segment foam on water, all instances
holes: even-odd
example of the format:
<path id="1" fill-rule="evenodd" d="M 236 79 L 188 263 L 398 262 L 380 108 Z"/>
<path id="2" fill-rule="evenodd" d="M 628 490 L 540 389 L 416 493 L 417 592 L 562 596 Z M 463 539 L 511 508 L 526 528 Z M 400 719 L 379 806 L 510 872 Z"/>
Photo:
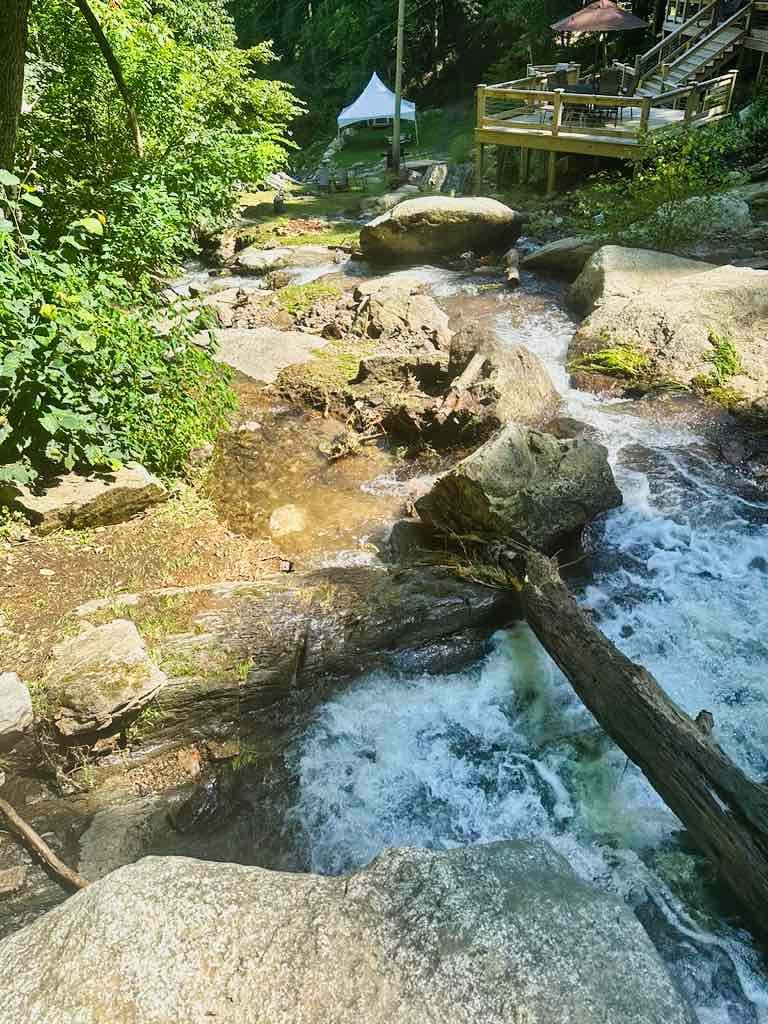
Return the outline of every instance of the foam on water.
<path id="1" fill-rule="evenodd" d="M 292 822 L 308 843 L 313 870 L 334 874 L 366 863 L 384 847 L 398 845 L 447 847 L 510 838 L 543 837 L 565 856 L 579 875 L 631 902 L 704 1024 L 768 1024 L 768 983 L 763 962 L 749 935 L 733 926 L 702 860 L 680 841 L 680 824 L 639 773 L 601 732 L 524 625 L 499 636 L 484 663 L 458 675 L 411 677 L 376 674 L 322 706 L 293 754 L 300 784 Z M 591 579 L 578 596 L 597 613 L 601 627 L 628 655 L 647 666 L 674 700 L 692 714 L 705 707 L 714 714 L 717 740 L 754 779 L 768 777 L 768 506 L 717 466 L 691 428 L 638 417 L 629 404 L 571 390 L 564 360 L 574 324 L 555 300 L 541 302 L 543 285 L 524 277 L 524 291 L 479 304 L 478 277 L 455 271 L 415 268 L 438 296 L 460 296 L 509 343 L 524 343 L 543 359 L 563 396 L 567 414 L 591 425 L 607 448 L 625 503 L 591 528 Z"/>

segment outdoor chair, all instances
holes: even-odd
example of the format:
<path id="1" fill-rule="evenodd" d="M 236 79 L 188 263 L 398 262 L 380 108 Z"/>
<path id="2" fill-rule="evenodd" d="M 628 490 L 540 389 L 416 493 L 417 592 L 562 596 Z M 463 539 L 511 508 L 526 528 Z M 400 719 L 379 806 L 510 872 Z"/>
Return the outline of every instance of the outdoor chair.
<path id="1" fill-rule="evenodd" d="M 611 68 L 600 72 L 597 91 L 599 95 L 606 96 L 618 96 L 620 93 L 620 70 L 616 68 Z M 601 109 L 607 120 L 613 120 L 616 124 L 621 116 L 623 120 L 623 108 L 619 107 L 607 107 Z"/>
<path id="2" fill-rule="evenodd" d="M 567 89 L 568 85 L 568 72 L 564 69 L 558 69 L 551 74 L 548 79 L 548 83 L 550 90 L 563 89 Z"/>
<path id="3" fill-rule="evenodd" d="M 322 191 L 330 191 L 331 181 L 331 177 L 329 167 L 324 166 L 319 169 L 317 177 L 317 186 Z"/>
<path id="4" fill-rule="evenodd" d="M 350 188 L 349 173 L 347 169 L 341 169 L 337 172 L 336 179 L 336 189 L 339 191 L 346 191 Z"/>

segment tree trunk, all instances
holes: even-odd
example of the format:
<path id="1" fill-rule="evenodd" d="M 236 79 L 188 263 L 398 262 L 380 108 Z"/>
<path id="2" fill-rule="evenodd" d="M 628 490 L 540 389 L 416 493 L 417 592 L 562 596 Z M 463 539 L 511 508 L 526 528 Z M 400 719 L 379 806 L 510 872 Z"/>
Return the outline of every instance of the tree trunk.
<path id="1" fill-rule="evenodd" d="M 14 165 L 18 124 L 22 103 L 29 5 L 29 0 L 3 0 L 0 4 L 0 167 L 11 171 Z"/>
<path id="2" fill-rule="evenodd" d="M 89 26 L 94 36 L 112 75 L 119 93 L 125 105 L 128 122 L 134 145 L 138 157 L 142 158 L 144 154 L 142 137 L 132 96 L 123 76 L 121 67 L 96 15 L 91 8 L 87 0 L 74 0 Z"/>
<path id="3" fill-rule="evenodd" d="M 535 634 L 571 682 L 573 688 L 604 729 L 638 767 L 716 867 L 760 932 L 768 931 L 768 789 L 746 777 L 710 737 L 705 723 L 698 725 L 671 701 L 653 677 L 642 667 L 631 662 L 596 628 L 562 583 L 555 562 L 534 552 L 527 556 L 527 580 L 522 594 L 528 620 Z"/>

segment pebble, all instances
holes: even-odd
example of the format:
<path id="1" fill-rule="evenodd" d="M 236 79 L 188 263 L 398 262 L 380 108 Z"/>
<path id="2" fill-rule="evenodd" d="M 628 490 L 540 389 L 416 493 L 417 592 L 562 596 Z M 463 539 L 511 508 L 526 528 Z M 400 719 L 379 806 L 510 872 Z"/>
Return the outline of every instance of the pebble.
<path id="1" fill-rule="evenodd" d="M 39 574 L 44 577 L 51 577 L 55 576 L 55 571 L 50 569 L 43 568 L 39 570 Z"/>
<path id="2" fill-rule="evenodd" d="M 18 866 L 3 870 L 0 870 L 0 896 L 6 895 L 10 895 L 19 891 L 24 885 L 26 881 L 27 869 L 23 866 Z"/>

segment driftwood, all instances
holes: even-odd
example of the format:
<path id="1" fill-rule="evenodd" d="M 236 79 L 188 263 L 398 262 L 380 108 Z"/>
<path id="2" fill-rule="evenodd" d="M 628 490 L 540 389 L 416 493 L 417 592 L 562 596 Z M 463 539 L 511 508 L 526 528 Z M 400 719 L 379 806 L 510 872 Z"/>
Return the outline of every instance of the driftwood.
<path id="1" fill-rule="evenodd" d="M 522 595 L 527 618 L 535 634 L 571 682 L 573 688 L 603 728 L 639 768 L 721 874 L 760 932 L 768 932 L 768 788 L 749 779 L 709 736 L 711 715 L 700 711 L 698 724 L 676 706 L 647 670 L 629 660 L 592 623 L 562 582 L 555 562 L 539 554 L 529 553 L 526 560 L 527 577 Z"/>
<path id="2" fill-rule="evenodd" d="M 66 887 L 78 890 L 86 887 L 89 883 L 83 878 L 65 865 L 31 826 L 26 822 L 22 818 L 7 801 L 0 799 L 0 819 L 5 821 L 9 829 L 19 837 L 27 849 L 38 857 L 48 868 L 55 877 Z"/>
<path id="3" fill-rule="evenodd" d="M 449 390 L 435 414 L 435 419 L 438 424 L 444 423 L 451 414 L 461 405 L 466 393 L 479 377 L 487 360 L 487 356 L 476 352 L 465 368 L 452 382 Z"/>

